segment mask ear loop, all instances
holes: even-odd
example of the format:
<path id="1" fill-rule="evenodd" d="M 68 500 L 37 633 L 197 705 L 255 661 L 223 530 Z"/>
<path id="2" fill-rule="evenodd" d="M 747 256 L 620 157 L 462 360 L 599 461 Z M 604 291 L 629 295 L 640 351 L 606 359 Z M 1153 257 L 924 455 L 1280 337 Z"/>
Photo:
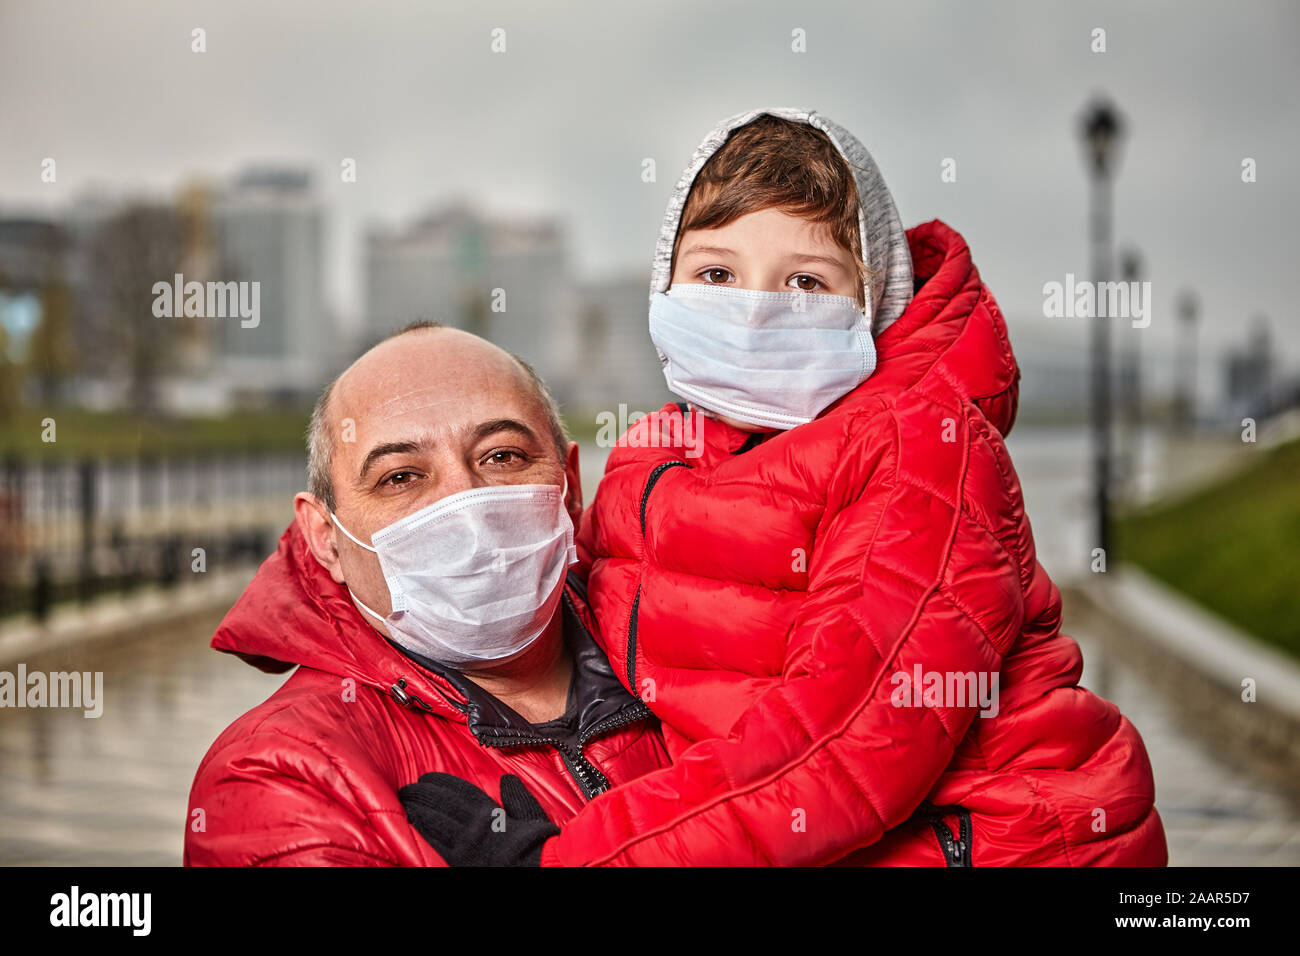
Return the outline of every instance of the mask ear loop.
<path id="1" fill-rule="evenodd" d="M 351 540 L 359 546 L 378 555 L 377 549 L 370 545 L 364 543 L 359 540 L 347 530 L 337 518 L 335 514 L 331 511 L 329 514 L 335 525 Z"/>
<path id="2" fill-rule="evenodd" d="M 359 546 L 378 555 L 377 549 L 360 541 L 345 528 L 331 510 L 330 516 L 336 526 L 351 540 Z M 386 623 L 387 619 L 364 604 L 345 583 L 350 596 L 359 609 L 382 623 Z M 390 600 L 391 598 L 391 587 L 390 589 Z"/>
<path id="3" fill-rule="evenodd" d="M 352 599 L 359 609 L 374 618 L 381 623 L 387 624 L 387 618 L 374 611 L 362 602 L 349 587 L 348 592 Z"/>
<path id="4" fill-rule="evenodd" d="M 566 568 L 579 562 L 576 545 L 576 530 L 570 532 L 566 555 Z M 562 489 L 559 501 L 560 506 L 566 518 L 569 518 L 567 506 L 567 492 L 568 488 L 567 479 L 567 470 L 566 470 Z M 571 518 L 569 523 L 572 525 Z"/>

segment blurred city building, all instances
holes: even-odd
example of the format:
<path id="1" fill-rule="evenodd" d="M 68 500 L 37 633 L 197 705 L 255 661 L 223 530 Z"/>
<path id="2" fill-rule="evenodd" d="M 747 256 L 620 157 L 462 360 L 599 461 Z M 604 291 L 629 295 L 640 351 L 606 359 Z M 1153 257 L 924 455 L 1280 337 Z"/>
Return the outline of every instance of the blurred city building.
<path id="1" fill-rule="evenodd" d="M 323 211 L 307 173 L 293 169 L 254 166 L 213 196 L 210 209 L 211 229 L 196 229 L 195 237 L 212 237 L 219 280 L 259 280 L 261 319 L 257 327 L 247 328 L 238 320 L 214 320 L 215 340 L 212 373 L 222 392 L 236 399 L 268 398 L 288 403 L 314 395 L 335 371 L 347 348 L 324 298 Z"/>
<path id="2" fill-rule="evenodd" d="M 1283 374 L 1278 360 L 1277 347 L 1271 328 L 1263 316 L 1256 316 L 1251 324 L 1247 339 L 1241 348 L 1228 351 L 1222 359 L 1226 404 L 1223 415 L 1231 424 L 1243 418 L 1268 419 L 1290 409 L 1300 408 L 1300 376 Z"/>
<path id="3" fill-rule="evenodd" d="M 217 188 L 189 185 L 176 198 L 114 196 L 99 191 L 78 197 L 56 221 L 22 217 L 0 218 L 0 317 L 7 359 L 28 367 L 23 396 L 27 401 L 66 402 L 93 409 L 155 408 L 178 414 L 223 412 L 238 406 L 307 403 L 344 360 L 348 345 L 324 299 L 323 210 L 305 171 L 254 166 Z M 176 315 L 160 319 L 153 313 L 155 282 L 174 283 L 178 274 L 184 283 L 257 283 L 257 321 L 234 315 Z"/>
<path id="4" fill-rule="evenodd" d="M 364 265 L 366 307 L 363 347 L 414 321 L 431 320 L 478 334 L 529 361 L 564 403 L 568 396 L 578 338 L 572 319 L 580 304 L 572 281 L 568 250 L 562 228 L 554 219 L 490 219 L 459 203 L 436 210 L 398 229 L 372 229 L 365 238 Z"/>
<path id="5" fill-rule="evenodd" d="M 647 275 L 634 274 L 581 284 L 582 310 L 579 319 L 583 338 L 578 352 L 580 372 L 573 387 L 573 405 L 583 413 L 615 409 L 619 403 L 626 403 L 630 411 L 653 411 L 675 398 L 668 391 L 662 368 L 648 330 L 649 282 Z"/>
<path id="6" fill-rule="evenodd" d="M 644 275 L 583 284 L 575 278 L 564 232 L 558 220 L 486 217 L 462 202 L 440 208 L 398 229 L 374 229 L 366 236 L 364 273 L 366 280 L 364 346 L 413 321 L 428 319 L 479 334 L 530 362 L 545 379 L 566 411 L 581 416 L 624 402 L 643 411 L 656 408 L 669 397 L 648 333 L 648 280 Z"/>

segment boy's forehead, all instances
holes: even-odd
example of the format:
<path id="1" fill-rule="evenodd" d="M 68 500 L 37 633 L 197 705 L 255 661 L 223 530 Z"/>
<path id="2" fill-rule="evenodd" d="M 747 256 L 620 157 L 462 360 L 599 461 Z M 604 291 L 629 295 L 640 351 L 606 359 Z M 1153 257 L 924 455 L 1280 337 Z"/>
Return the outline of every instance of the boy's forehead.
<path id="1" fill-rule="evenodd" d="M 679 232 L 678 237 L 679 247 L 686 248 L 689 242 L 722 235 L 739 237 L 775 234 L 811 242 L 837 244 L 832 226 L 829 222 L 815 220 L 782 207 L 767 207 L 739 216 L 724 225 L 706 229 L 691 229 Z"/>
<path id="2" fill-rule="evenodd" d="M 769 207 L 739 217 L 727 224 L 716 228 L 687 230 L 678 234 L 676 258 L 699 254 L 753 254 L 757 253 L 797 257 L 802 254 L 829 257 L 839 262 L 852 263 L 855 255 L 837 240 L 830 223 L 813 221 L 776 207 Z"/>

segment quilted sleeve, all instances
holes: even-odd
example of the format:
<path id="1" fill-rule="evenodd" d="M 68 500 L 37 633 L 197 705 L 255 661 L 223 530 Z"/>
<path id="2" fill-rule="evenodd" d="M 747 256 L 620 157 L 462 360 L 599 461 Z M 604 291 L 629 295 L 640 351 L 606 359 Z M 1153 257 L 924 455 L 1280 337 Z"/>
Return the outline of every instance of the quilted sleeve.
<path id="1" fill-rule="evenodd" d="M 279 732 L 265 731 L 220 738 L 198 771 L 191 793 L 183 860 L 186 866 L 397 866 L 400 860 L 380 836 L 366 808 L 349 783 L 347 771 L 313 742 Z"/>
<path id="2" fill-rule="evenodd" d="M 679 438 L 668 434 L 664 417 L 644 416 L 633 424 L 611 449 L 606 461 L 605 470 L 590 504 L 584 511 L 575 538 L 579 561 L 576 569 L 585 580 L 592 566 L 602 555 L 635 553 L 639 548 L 639 517 L 642 494 L 649 475 L 658 467 L 668 463 L 687 462 L 686 451 Z M 671 403 L 661 410 L 661 415 L 677 408 Z"/>
<path id="3" fill-rule="evenodd" d="M 980 707 L 978 702 L 910 692 L 915 677 L 994 674 L 1024 621 L 1021 571 L 1006 475 L 979 413 L 969 406 L 951 411 L 957 433 L 948 438 L 933 406 L 890 411 L 890 426 L 870 430 L 888 444 L 870 481 L 855 489 L 841 488 L 809 565 L 809 591 L 790 633 L 782 680 L 744 712 L 726 739 L 705 739 L 687 749 L 673 766 L 609 791 L 588 805 L 543 850 L 542 865 L 822 865 L 839 859 L 907 819 L 945 769 Z M 690 468 L 672 468 L 663 480 L 691 482 Z M 681 486 L 677 493 L 708 494 L 708 488 Z M 645 532 L 652 546 L 652 521 Z"/>

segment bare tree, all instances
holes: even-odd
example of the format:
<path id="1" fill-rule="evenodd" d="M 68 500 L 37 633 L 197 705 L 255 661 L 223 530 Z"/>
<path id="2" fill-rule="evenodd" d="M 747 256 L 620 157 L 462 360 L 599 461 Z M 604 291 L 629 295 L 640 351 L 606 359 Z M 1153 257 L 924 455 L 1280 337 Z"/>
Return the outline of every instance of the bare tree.
<path id="1" fill-rule="evenodd" d="M 28 345 L 28 375 L 36 381 L 38 401 L 47 406 L 60 400 L 64 383 L 75 368 L 72 339 L 73 315 L 73 299 L 67 283 L 58 275 L 48 280 L 41 290 L 41 319 Z"/>
<path id="2" fill-rule="evenodd" d="M 170 286 L 185 258 L 183 221 L 178 211 L 168 206 L 134 203 L 104 223 L 95 236 L 91 255 L 96 287 L 90 292 L 104 296 L 102 340 L 113 352 L 114 364 L 127 379 L 130 405 L 140 414 L 158 412 L 158 383 L 162 374 L 171 367 L 179 319 L 154 316 L 154 283 L 165 282 Z"/>

